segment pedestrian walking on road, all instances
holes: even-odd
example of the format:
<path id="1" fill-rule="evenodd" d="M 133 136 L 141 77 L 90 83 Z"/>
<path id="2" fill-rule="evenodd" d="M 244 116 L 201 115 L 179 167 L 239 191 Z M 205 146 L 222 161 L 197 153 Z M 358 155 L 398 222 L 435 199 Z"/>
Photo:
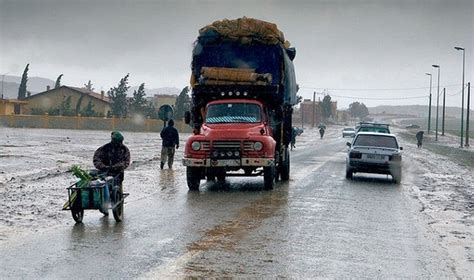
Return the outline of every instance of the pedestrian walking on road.
<path id="1" fill-rule="evenodd" d="M 298 132 L 296 127 L 292 127 L 291 138 L 291 149 L 292 151 L 294 147 L 295 149 L 296 137 Z"/>
<path id="2" fill-rule="evenodd" d="M 420 131 L 416 133 L 417 145 L 418 148 L 421 148 L 422 146 L 423 137 L 424 131 Z"/>
<path id="3" fill-rule="evenodd" d="M 163 169 L 166 162 L 168 162 L 168 166 L 171 170 L 173 164 L 175 151 L 175 147 L 177 150 L 179 147 L 179 135 L 177 130 L 174 126 L 174 120 L 169 120 L 167 126 L 161 131 L 160 135 L 162 139 L 162 143 L 161 158 L 160 168 Z"/>

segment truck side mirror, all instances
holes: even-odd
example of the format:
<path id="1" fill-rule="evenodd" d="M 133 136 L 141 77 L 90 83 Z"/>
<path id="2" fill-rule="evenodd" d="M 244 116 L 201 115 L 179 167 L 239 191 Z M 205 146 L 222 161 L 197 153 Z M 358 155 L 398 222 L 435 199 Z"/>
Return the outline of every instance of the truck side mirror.
<path id="1" fill-rule="evenodd" d="M 291 61 L 293 61 L 296 55 L 296 49 L 294 48 L 287 48 L 285 49 L 287 54 Z"/>
<path id="2" fill-rule="evenodd" d="M 190 124 L 191 120 L 191 115 L 190 111 L 186 111 L 184 114 L 185 124 Z"/>
<path id="3" fill-rule="evenodd" d="M 403 150 L 403 147 L 400 147 L 400 150 Z"/>
<path id="4" fill-rule="evenodd" d="M 351 143 L 350 142 L 346 142 L 346 145 L 349 147 L 351 147 Z"/>

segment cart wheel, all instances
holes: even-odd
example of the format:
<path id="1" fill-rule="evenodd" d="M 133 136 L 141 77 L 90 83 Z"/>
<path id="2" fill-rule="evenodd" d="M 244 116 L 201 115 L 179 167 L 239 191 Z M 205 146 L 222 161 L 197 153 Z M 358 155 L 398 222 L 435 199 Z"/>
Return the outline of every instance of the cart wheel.
<path id="1" fill-rule="evenodd" d="M 114 218 L 116 221 L 117 222 L 121 222 L 123 218 L 123 204 L 124 202 L 123 201 L 114 207 L 112 210 Z M 122 200 L 123 198 L 122 192 L 120 186 L 114 186 L 113 189 L 111 197 L 112 204 L 115 205 L 117 202 Z"/>
<path id="2" fill-rule="evenodd" d="M 73 204 L 70 209 L 71 209 L 71 212 L 72 216 L 76 223 L 82 223 L 84 213 L 84 209 L 82 208 L 81 201 L 79 196 L 77 196 Z"/>

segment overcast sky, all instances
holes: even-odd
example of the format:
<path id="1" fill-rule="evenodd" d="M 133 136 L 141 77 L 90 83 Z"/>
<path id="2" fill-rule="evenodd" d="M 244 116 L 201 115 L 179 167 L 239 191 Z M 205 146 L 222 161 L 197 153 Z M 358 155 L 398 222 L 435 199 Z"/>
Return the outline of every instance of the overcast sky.
<path id="1" fill-rule="evenodd" d="M 466 82 L 473 81 L 474 11 L 474 0 L 439 0 L 311 1 L 258 1 L 221 0 L 217 1 L 182 0 L 172 1 L 44 0 L 0 0 L 0 73 L 20 76 L 26 64 L 30 63 L 29 77 L 38 76 L 54 80 L 63 72 L 62 84 L 80 87 L 90 79 L 96 89 L 108 90 L 129 72 L 131 86 L 145 82 L 147 88 L 166 87 L 183 87 L 189 85 L 191 50 L 200 28 L 216 20 L 246 16 L 276 23 L 297 51 L 295 66 L 301 96 L 311 99 L 314 91 L 321 92 L 326 88 L 333 100 L 337 100 L 340 108 L 358 100 L 369 106 L 403 104 L 428 104 L 429 78 L 424 72 L 433 72 L 433 94 L 437 91 L 437 71 L 430 65 L 441 64 L 441 88 L 447 88 L 447 106 L 461 106 L 462 52 L 454 50 L 454 45 L 466 48 Z"/>

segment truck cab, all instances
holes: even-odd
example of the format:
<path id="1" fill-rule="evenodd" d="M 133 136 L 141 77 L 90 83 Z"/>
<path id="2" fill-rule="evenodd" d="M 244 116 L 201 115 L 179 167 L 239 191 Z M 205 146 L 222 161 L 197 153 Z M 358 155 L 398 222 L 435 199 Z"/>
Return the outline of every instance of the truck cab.
<path id="1" fill-rule="evenodd" d="M 198 133 L 191 136 L 186 143 L 183 162 L 185 166 L 190 167 L 188 174 L 188 185 L 192 188 L 199 188 L 199 180 L 205 177 L 209 180 L 217 179 L 224 180 L 226 175 L 232 175 L 228 172 L 242 171 L 248 176 L 264 174 L 264 188 L 272 188 L 274 178 L 275 152 L 276 142 L 273 137 L 273 133 L 267 108 L 259 100 L 241 99 L 223 99 L 209 102 L 201 112 L 203 121 Z"/>

